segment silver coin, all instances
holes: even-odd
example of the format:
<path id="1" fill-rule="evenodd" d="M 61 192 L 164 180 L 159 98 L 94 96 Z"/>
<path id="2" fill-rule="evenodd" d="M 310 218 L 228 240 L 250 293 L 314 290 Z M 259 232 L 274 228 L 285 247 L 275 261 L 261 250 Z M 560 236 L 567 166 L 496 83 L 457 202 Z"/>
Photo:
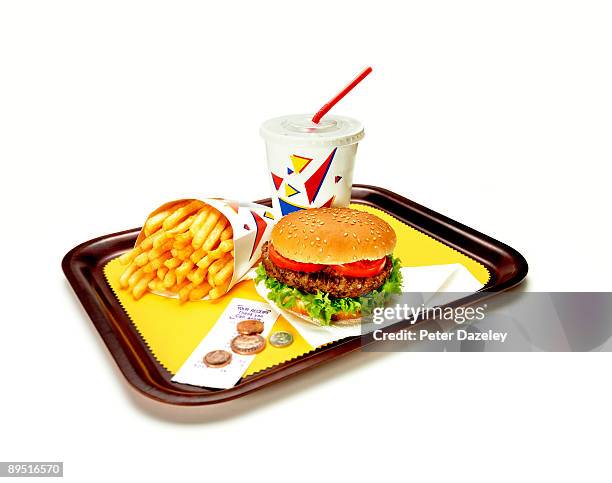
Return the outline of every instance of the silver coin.
<path id="1" fill-rule="evenodd" d="M 294 339 L 291 333 L 284 331 L 280 331 L 270 334 L 269 341 L 271 345 L 278 348 L 282 348 L 291 345 Z"/>

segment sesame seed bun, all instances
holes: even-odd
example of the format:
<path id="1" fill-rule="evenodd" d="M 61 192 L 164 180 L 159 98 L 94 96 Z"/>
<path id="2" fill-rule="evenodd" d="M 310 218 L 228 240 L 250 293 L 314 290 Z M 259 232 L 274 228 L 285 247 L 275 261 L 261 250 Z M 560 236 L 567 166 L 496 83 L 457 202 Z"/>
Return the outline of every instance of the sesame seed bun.
<path id="1" fill-rule="evenodd" d="M 348 208 L 316 208 L 294 212 L 280 219 L 273 229 L 271 235 L 271 241 L 275 249 L 283 256 L 292 260 L 304 263 L 328 264 L 328 265 L 349 263 L 361 260 L 375 260 L 391 254 L 396 246 L 396 234 L 389 224 L 372 214 Z"/>

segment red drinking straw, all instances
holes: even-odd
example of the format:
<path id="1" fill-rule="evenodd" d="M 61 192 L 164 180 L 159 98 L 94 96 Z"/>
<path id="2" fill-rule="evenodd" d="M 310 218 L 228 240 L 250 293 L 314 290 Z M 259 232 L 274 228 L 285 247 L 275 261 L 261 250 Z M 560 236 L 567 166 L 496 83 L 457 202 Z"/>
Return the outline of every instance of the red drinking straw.
<path id="1" fill-rule="evenodd" d="M 320 109 L 312 118 L 312 122 L 318 124 L 322 117 L 347 94 L 368 75 L 372 72 L 372 67 L 368 66 L 353 80 L 333 98 Z"/>

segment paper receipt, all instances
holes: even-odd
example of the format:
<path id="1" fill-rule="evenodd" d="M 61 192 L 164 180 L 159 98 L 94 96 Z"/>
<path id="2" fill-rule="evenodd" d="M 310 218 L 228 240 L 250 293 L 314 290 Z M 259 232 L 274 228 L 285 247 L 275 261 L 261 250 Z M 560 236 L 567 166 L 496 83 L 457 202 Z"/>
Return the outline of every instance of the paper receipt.
<path id="1" fill-rule="evenodd" d="M 260 320 L 265 327 L 261 335 L 265 339 L 273 326 L 278 316 L 267 303 L 238 298 L 234 298 L 229 304 L 210 331 L 180 368 L 171 381 L 192 385 L 223 389 L 233 387 L 242 376 L 256 355 L 240 355 L 231 350 L 231 340 L 238 335 L 236 325 L 243 320 Z M 216 368 L 207 366 L 204 362 L 204 358 L 210 351 L 224 350 L 232 354 L 232 360 L 228 365 Z"/>

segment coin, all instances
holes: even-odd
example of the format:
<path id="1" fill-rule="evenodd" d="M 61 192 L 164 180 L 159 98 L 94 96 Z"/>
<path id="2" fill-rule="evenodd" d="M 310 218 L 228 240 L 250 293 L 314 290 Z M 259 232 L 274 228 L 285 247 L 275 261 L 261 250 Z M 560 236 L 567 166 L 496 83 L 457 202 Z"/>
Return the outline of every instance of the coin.
<path id="1" fill-rule="evenodd" d="M 275 347 L 280 348 L 286 347 L 292 344 L 293 340 L 293 335 L 289 332 L 283 331 L 279 331 L 271 334 L 269 338 L 270 344 Z"/>
<path id="2" fill-rule="evenodd" d="M 237 324 L 237 329 L 238 333 L 245 335 L 249 335 L 258 334 L 262 333 L 264 329 L 264 325 L 261 321 L 257 320 L 243 320 Z"/>
<path id="3" fill-rule="evenodd" d="M 232 354 L 230 352 L 223 350 L 213 350 L 205 355 L 203 360 L 206 365 L 211 368 L 218 368 L 223 367 L 227 365 L 231 362 L 232 358 Z"/>
<path id="4" fill-rule="evenodd" d="M 231 342 L 231 348 L 235 353 L 243 355 L 248 355 L 255 354 L 261 352 L 264 348 L 266 344 L 266 340 L 262 336 L 258 334 L 246 335 L 242 334 L 235 337 Z"/>

